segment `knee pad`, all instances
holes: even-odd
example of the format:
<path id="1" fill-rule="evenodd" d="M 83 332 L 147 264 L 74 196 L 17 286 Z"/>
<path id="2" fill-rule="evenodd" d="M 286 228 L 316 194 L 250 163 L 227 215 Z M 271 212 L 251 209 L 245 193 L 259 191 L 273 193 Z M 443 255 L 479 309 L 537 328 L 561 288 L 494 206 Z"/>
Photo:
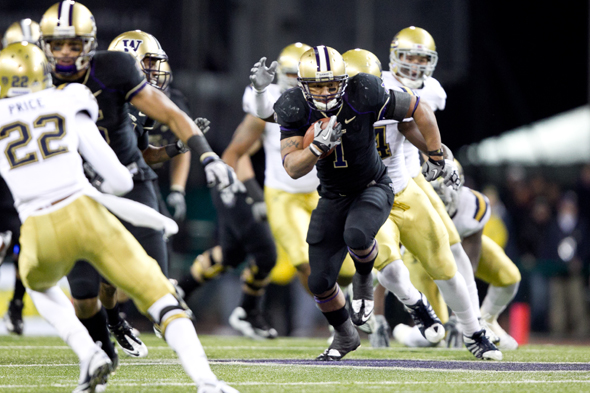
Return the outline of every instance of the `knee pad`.
<path id="1" fill-rule="evenodd" d="M 263 294 L 266 287 L 270 282 L 269 271 L 261 274 L 257 266 L 253 265 L 245 268 L 242 274 L 241 279 L 243 283 L 243 290 L 247 293 L 254 296 L 260 296 Z"/>
<path id="2" fill-rule="evenodd" d="M 345 229 L 343 236 L 345 243 L 350 249 L 357 250 L 366 249 L 372 246 L 373 239 L 366 234 L 359 228 L 352 227 Z"/>
<path id="3" fill-rule="evenodd" d="M 334 283 L 330 283 L 328 279 L 325 275 L 317 274 L 312 273 L 308 279 L 308 286 L 310 291 L 314 294 L 322 294 L 330 290 L 334 285 Z"/>
<path id="4" fill-rule="evenodd" d="M 225 267 L 223 264 L 223 258 L 220 245 L 215 247 L 204 252 L 196 258 L 191 268 L 192 273 L 197 279 L 201 283 L 209 281 L 213 279 L 225 271 Z"/>

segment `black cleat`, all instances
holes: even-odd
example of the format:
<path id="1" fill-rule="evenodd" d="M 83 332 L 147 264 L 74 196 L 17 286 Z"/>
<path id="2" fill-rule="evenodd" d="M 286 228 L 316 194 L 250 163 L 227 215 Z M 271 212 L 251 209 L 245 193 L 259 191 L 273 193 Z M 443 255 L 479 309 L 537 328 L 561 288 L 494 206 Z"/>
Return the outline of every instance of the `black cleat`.
<path id="1" fill-rule="evenodd" d="M 426 298 L 422 293 L 421 298 L 418 302 L 411 306 L 404 305 L 404 307 L 411 316 L 415 324 L 419 329 L 423 336 L 431 343 L 435 344 L 441 341 L 445 335 L 445 330 L 440 320 L 436 315 Z"/>
<path id="2" fill-rule="evenodd" d="M 353 288 L 353 294 L 351 306 L 351 314 L 350 316 L 353 323 L 357 326 L 361 326 L 367 324 L 367 323 L 373 314 L 374 307 L 373 284 L 373 278 L 372 274 L 362 275 L 355 273 L 353 277 L 352 290 Z M 372 333 L 372 327 L 363 329 L 361 329 L 367 333 Z"/>
<path id="3" fill-rule="evenodd" d="M 260 311 L 256 310 L 252 310 L 248 312 L 243 307 L 237 307 L 230 316 L 229 321 L 230 325 L 236 330 L 240 332 L 245 336 L 254 339 L 273 339 L 278 337 L 277 331 L 269 325 Z"/>
<path id="4" fill-rule="evenodd" d="M 108 329 L 115 338 L 118 344 L 127 355 L 134 357 L 142 358 L 147 356 L 148 350 L 144 343 L 138 338 L 136 333 L 126 320 L 122 320 L 119 324 L 112 326 L 108 324 Z"/>
<path id="5" fill-rule="evenodd" d="M 503 356 L 501 351 L 492 343 L 486 335 L 485 329 L 483 329 L 470 336 L 463 335 L 463 339 L 465 344 L 467 348 L 475 357 L 479 359 L 490 360 L 502 360 Z"/>
<path id="6" fill-rule="evenodd" d="M 347 354 L 357 349 L 360 345 L 360 338 L 358 332 L 353 326 L 350 319 L 348 319 L 342 324 L 335 327 L 335 335 L 333 340 L 328 349 L 327 349 L 315 359 L 319 361 L 339 361 Z"/>
<path id="7" fill-rule="evenodd" d="M 24 324 L 22 314 L 23 309 L 24 305 L 22 300 L 18 299 L 14 299 L 10 301 L 8 309 L 3 319 L 7 330 L 12 333 L 19 335 L 23 335 Z"/>

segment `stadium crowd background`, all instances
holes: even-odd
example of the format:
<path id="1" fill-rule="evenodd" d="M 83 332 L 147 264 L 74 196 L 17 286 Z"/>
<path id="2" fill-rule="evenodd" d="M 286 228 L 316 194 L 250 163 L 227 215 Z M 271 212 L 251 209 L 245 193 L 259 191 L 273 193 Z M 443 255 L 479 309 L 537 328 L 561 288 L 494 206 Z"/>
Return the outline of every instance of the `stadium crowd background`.
<path id="1" fill-rule="evenodd" d="M 96 17 L 100 50 L 124 30 L 141 29 L 157 37 L 170 58 L 175 87 L 183 91 L 190 103 L 193 116 L 205 116 L 213 123 L 208 138 L 215 151 L 222 152 L 242 117 L 241 100 L 251 65 L 263 55 L 273 60 L 284 46 L 300 40 L 311 45 L 327 44 L 342 52 L 357 47 L 369 50 L 378 55 L 387 73 L 390 40 L 395 32 L 410 25 L 424 27 L 436 39 L 439 61 L 434 76 L 441 82 L 448 95 L 447 108 L 437 116 L 444 142 L 456 152 L 464 165 L 469 187 L 481 190 L 491 199 L 496 219 L 486 230 L 505 246 L 507 253 L 521 269 L 523 281 L 515 301 L 530 305 L 532 331 L 564 337 L 589 338 L 588 326 L 590 251 L 587 242 L 590 230 L 590 152 L 585 160 L 564 166 L 528 165 L 506 162 L 493 166 L 470 163 L 463 147 L 568 110 L 589 104 L 589 2 L 576 2 L 560 7 L 543 7 L 532 2 L 448 0 L 443 2 L 407 0 L 257 0 L 179 0 L 172 2 L 128 0 L 118 2 L 95 0 L 83 2 Z M 201 170 L 192 170 L 187 185 L 188 217 L 172 242 L 171 277 L 181 276 L 197 254 L 214 243 L 215 215 Z M 295 280 L 288 286 L 271 286 L 267 295 L 271 320 L 281 334 L 314 334 L 323 320 L 309 297 L 303 294 Z M 195 310 L 201 325 L 200 331 L 221 332 L 239 297 L 238 273 L 224 277 L 201 290 L 189 302 Z M 0 4 L 0 32 L 19 19 L 29 17 L 37 21 L 53 1 L 28 0 L 25 6 L 22 1 L 4 0 Z M 586 311 L 585 315 L 566 315 L 571 302 L 583 302 Z M 169 182 L 164 176 L 161 181 L 164 192 Z M 264 163 L 259 156 L 254 162 Z"/>

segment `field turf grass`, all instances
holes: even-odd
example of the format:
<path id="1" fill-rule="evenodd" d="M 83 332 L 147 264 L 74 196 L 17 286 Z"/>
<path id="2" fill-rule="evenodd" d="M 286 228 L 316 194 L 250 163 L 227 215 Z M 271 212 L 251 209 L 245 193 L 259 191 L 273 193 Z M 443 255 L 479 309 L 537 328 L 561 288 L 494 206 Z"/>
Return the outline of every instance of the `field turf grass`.
<path id="1" fill-rule="evenodd" d="M 511 352 L 504 352 L 503 362 L 477 361 L 467 350 L 429 349 L 408 349 L 396 344 L 386 349 L 373 349 L 367 341 L 355 352 L 347 356 L 344 361 L 327 363 L 311 361 L 327 347 L 324 338 L 308 339 L 285 338 L 269 341 L 255 341 L 239 337 L 200 336 L 215 374 L 243 393 L 308 392 L 356 393 L 361 392 L 519 392 L 590 392 L 590 347 L 579 346 L 530 345 Z M 76 355 L 57 337 L 30 337 L 0 336 L 0 392 L 70 392 L 75 388 L 79 374 Z M 150 350 L 148 357 L 143 359 L 128 358 L 119 350 L 121 358 L 119 369 L 110 379 L 106 392 L 196 392 L 196 388 L 185 374 L 174 353 L 164 342 L 149 334 L 141 335 Z"/>

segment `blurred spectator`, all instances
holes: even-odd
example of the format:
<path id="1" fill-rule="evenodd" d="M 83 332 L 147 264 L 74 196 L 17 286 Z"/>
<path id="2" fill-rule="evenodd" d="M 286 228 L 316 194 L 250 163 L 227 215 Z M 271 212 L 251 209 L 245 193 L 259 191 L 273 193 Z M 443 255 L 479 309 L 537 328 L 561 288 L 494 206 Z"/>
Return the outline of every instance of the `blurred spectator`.
<path id="1" fill-rule="evenodd" d="M 577 193 L 579 200 L 584 201 L 590 200 L 590 164 L 585 164 L 582 168 L 580 172 L 577 185 Z M 590 204 L 586 203 L 579 204 L 579 212 L 580 216 L 584 218 L 587 222 L 590 221 Z"/>
<path id="2" fill-rule="evenodd" d="M 556 218 L 552 221 L 548 233 L 547 246 L 556 248 L 548 253 L 556 253 L 555 258 L 551 260 L 551 265 L 549 312 L 550 329 L 552 334 L 562 336 L 570 331 L 577 337 L 588 336 L 588 318 L 585 305 L 584 288 L 585 283 L 584 274 L 587 270 L 589 256 L 587 242 L 589 233 L 587 221 L 579 215 L 577 195 L 572 191 L 567 191 L 559 201 Z"/>

